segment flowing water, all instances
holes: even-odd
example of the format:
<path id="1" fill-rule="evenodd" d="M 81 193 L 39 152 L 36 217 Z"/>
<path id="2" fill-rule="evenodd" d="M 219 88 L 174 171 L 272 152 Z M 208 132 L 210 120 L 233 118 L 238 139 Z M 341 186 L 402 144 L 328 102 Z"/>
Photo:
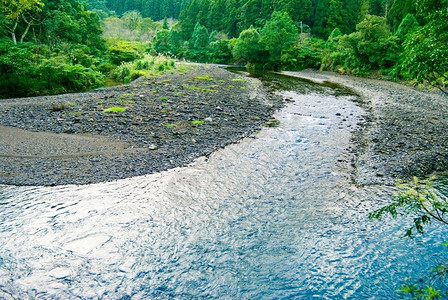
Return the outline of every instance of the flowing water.
<path id="1" fill-rule="evenodd" d="M 0 186 L 0 299 L 315 299 L 388 299 L 397 297 L 395 291 L 407 276 L 422 277 L 435 263 L 441 250 L 437 245 L 445 234 L 441 229 L 431 229 L 431 234 L 415 240 L 401 239 L 403 227 L 398 221 L 388 219 L 385 223 L 367 220 L 368 212 L 385 204 L 391 191 L 388 187 L 373 187 L 359 188 L 351 183 L 350 169 L 345 161 L 351 159 L 347 151 L 352 133 L 364 112 L 353 101 L 356 97 L 337 87 L 319 85 L 293 78 L 270 75 L 263 80 L 291 102 L 275 116 L 280 122 L 279 127 L 263 129 L 254 136 L 198 160 L 190 166 L 156 174 L 107 183 L 84 186 L 34 187 Z"/>

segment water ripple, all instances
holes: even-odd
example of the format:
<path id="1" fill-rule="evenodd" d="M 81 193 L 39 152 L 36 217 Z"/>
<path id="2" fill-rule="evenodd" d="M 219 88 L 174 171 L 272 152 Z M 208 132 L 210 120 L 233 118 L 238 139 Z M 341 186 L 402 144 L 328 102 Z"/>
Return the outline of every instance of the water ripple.
<path id="1" fill-rule="evenodd" d="M 351 184 L 347 172 L 335 162 L 344 155 L 357 119 L 346 120 L 342 127 L 338 111 L 358 116 L 364 112 L 350 101 L 352 96 L 325 95 L 313 93 L 301 94 L 290 91 L 284 96 L 295 101 L 275 116 L 280 122 L 279 128 L 265 128 L 253 139 L 247 139 L 199 160 L 190 166 L 152 175 L 87 186 L 41 187 L 0 187 L 0 299 L 231 299 L 387 299 L 394 296 L 398 283 L 407 276 L 423 274 L 439 249 L 435 246 L 445 235 L 441 229 L 433 228 L 433 237 L 412 241 L 400 239 L 399 224 L 390 219 L 386 224 L 366 221 L 368 212 L 386 202 L 392 190 L 387 187 L 357 188 Z M 308 85 L 304 90 L 313 90 Z"/>

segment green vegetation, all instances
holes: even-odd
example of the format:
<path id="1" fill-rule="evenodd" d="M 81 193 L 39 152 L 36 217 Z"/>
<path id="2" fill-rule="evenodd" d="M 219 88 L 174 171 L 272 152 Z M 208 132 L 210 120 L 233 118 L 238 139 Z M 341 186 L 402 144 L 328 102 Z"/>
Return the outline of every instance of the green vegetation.
<path id="1" fill-rule="evenodd" d="M 263 124 L 263 126 L 268 127 L 276 127 L 280 126 L 280 121 L 276 119 L 272 119 Z"/>
<path id="2" fill-rule="evenodd" d="M 116 107 L 111 107 L 104 110 L 103 109 L 103 113 L 121 113 L 126 111 L 126 108 L 118 106 L 114 106 Z"/>
<path id="3" fill-rule="evenodd" d="M 287 0 L 278 2 L 254 0 L 216 0 L 204 1 L 192 0 L 179 15 L 179 22 L 168 28 L 159 30 L 152 42 L 152 50 L 199 62 L 231 63 L 246 64 L 247 68 L 286 69 L 294 70 L 308 68 L 334 71 L 346 74 L 382 76 L 391 79 L 408 81 L 433 85 L 446 92 L 448 83 L 448 21 L 448 0 L 424 0 L 420 1 L 404 0 Z"/>
<path id="4" fill-rule="evenodd" d="M 0 97 L 12 97 L 82 91 L 101 86 L 130 82 L 141 76 L 156 76 L 175 67 L 173 57 L 203 62 L 246 64 L 248 68 L 278 69 L 297 69 L 312 68 L 356 75 L 377 75 L 397 80 L 404 80 L 419 84 L 429 84 L 447 93 L 448 76 L 448 0 L 286 0 L 278 2 L 255 0 L 180 0 L 141 0 L 129 1 L 107 0 L 88 0 L 86 5 L 80 0 L 63 1 L 49 0 L 16 0 L 0 2 Z M 185 65 L 179 65 L 179 74 L 189 71 Z M 159 54 L 163 54 L 167 63 L 159 63 Z"/>
<path id="5" fill-rule="evenodd" d="M 427 179 L 421 180 L 416 177 L 411 181 L 402 181 L 397 184 L 400 191 L 397 196 L 393 197 L 393 202 L 389 205 L 382 208 L 370 214 L 370 218 L 381 218 L 384 213 L 388 213 L 395 217 L 401 214 L 415 213 L 414 222 L 413 226 L 406 231 L 405 237 L 413 237 L 415 232 L 424 233 L 424 226 L 434 220 L 441 222 L 448 225 L 448 175 L 442 176 L 434 176 Z M 401 209 L 404 211 L 400 213 Z"/>
<path id="6" fill-rule="evenodd" d="M 191 121 L 191 123 L 194 127 L 195 126 L 201 125 L 205 123 L 205 120 L 195 120 Z"/>
<path id="7" fill-rule="evenodd" d="M 194 78 L 198 80 L 209 81 L 213 81 L 213 78 L 208 75 L 203 75 L 205 76 L 198 76 Z"/>
<path id="8" fill-rule="evenodd" d="M 394 217 L 401 216 L 412 216 L 413 220 L 412 226 L 406 230 L 405 237 L 413 238 L 417 232 L 419 234 L 424 234 L 424 227 L 433 221 L 439 222 L 441 224 L 448 225 L 448 174 L 441 174 L 425 179 L 421 180 L 416 177 L 411 181 L 401 181 L 398 185 L 399 191 L 393 198 L 392 203 L 373 212 L 368 216 L 372 219 L 381 219 L 384 214 L 389 214 Z M 433 285 L 437 284 L 437 281 L 426 282 L 420 279 L 417 283 L 405 284 L 400 288 L 399 292 L 411 296 L 415 299 L 437 299 L 448 296 L 448 290 L 442 291 Z M 448 265 L 443 263 L 436 266 L 432 271 L 434 274 L 433 278 L 438 278 L 443 289 L 448 273 Z M 448 241 L 443 244 L 448 247 Z"/>
<path id="9" fill-rule="evenodd" d="M 185 84 L 182 85 L 182 86 L 187 89 L 190 90 L 195 90 L 203 92 L 216 92 L 215 88 L 214 90 L 213 88 L 217 87 L 214 85 L 206 87 L 194 86 L 189 85 Z"/>
<path id="10" fill-rule="evenodd" d="M 146 54 L 143 58 L 129 62 L 124 62 L 113 71 L 113 75 L 116 81 L 124 83 L 128 83 L 142 76 L 146 76 L 149 77 L 154 76 L 158 76 L 162 74 L 166 71 L 175 69 L 175 61 L 162 55 L 154 56 Z"/>

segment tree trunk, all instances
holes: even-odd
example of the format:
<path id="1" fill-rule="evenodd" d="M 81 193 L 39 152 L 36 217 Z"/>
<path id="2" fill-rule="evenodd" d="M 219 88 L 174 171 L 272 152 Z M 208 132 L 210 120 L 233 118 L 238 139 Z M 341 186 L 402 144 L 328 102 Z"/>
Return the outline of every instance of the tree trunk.
<path id="1" fill-rule="evenodd" d="M 14 45 L 17 45 L 17 41 L 15 32 L 18 25 L 18 17 L 15 21 L 13 26 L 10 31 Z"/>
<path id="2" fill-rule="evenodd" d="M 28 33 L 31 26 L 31 23 L 27 23 L 27 26 L 24 32 L 21 37 L 20 42 L 23 42 L 24 40 L 24 39 Z"/>

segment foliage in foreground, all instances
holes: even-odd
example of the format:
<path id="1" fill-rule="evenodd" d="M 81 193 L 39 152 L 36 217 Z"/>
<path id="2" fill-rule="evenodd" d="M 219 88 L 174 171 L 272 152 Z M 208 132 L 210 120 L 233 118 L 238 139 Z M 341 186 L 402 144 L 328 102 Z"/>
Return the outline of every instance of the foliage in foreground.
<path id="1" fill-rule="evenodd" d="M 416 177 L 411 181 L 401 181 L 398 185 L 400 192 L 392 198 L 392 203 L 373 212 L 368 216 L 372 219 L 380 219 L 385 214 L 389 214 L 394 217 L 401 216 L 413 216 L 413 225 L 406 230 L 405 237 L 413 238 L 416 233 L 423 234 L 425 225 L 435 221 L 448 225 L 448 173 L 421 180 Z M 411 296 L 415 299 L 438 299 L 444 297 L 448 297 L 448 290 L 442 291 L 433 286 L 434 280 L 428 283 L 420 281 L 421 282 L 402 285 L 398 292 Z M 446 283 L 448 272 L 448 265 L 444 264 L 440 264 L 433 271 L 433 278 L 437 279 L 446 290 Z M 443 244 L 448 247 L 448 241 Z"/>

